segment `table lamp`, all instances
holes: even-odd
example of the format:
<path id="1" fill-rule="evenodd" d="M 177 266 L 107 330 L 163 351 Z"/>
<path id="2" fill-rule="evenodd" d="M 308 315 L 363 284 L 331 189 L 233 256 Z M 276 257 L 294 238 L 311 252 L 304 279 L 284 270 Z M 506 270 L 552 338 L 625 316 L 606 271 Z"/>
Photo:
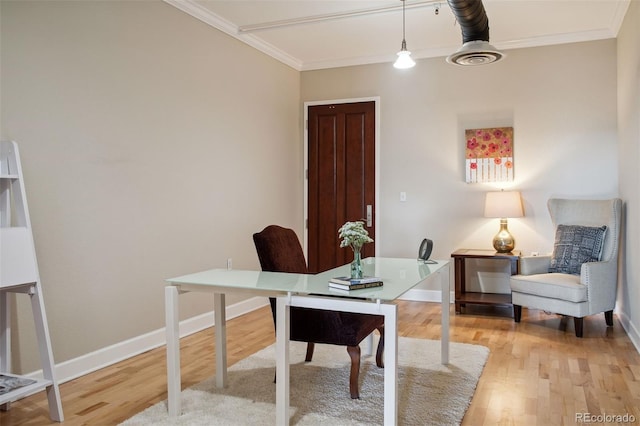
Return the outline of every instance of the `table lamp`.
<path id="1" fill-rule="evenodd" d="M 520 193 L 519 191 L 500 191 L 498 192 L 490 192 L 486 193 L 484 216 L 492 218 L 500 218 L 500 229 L 493 240 L 493 246 L 498 253 L 510 253 L 515 247 L 515 240 L 508 230 L 507 223 L 508 218 L 524 217 Z"/>

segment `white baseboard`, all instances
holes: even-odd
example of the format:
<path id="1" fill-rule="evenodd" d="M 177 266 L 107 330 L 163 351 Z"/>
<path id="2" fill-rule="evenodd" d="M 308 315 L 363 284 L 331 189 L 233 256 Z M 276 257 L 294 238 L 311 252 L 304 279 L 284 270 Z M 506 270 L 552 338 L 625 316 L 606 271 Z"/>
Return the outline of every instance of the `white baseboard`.
<path id="1" fill-rule="evenodd" d="M 440 290 L 411 289 L 399 298 L 403 300 L 427 302 L 441 302 L 442 299 Z M 631 321 L 627 315 L 623 312 L 616 310 L 616 313 L 625 331 L 638 352 L 640 354 L 640 332 L 636 326 Z M 450 295 L 451 304 L 455 302 L 455 295 L 453 290 Z"/>
<path id="2" fill-rule="evenodd" d="M 166 344 L 165 328 L 161 328 L 146 334 L 106 347 L 85 355 L 55 365 L 56 378 L 60 384 L 69 381 Z M 211 311 L 180 322 L 180 337 L 184 337 L 210 327 L 214 326 L 214 312 Z M 269 303 L 267 297 L 254 297 L 227 307 L 226 312 L 227 319 L 231 319 L 265 306 Z M 400 299 L 412 301 L 433 302 L 440 303 L 442 299 L 440 290 L 412 289 L 403 295 Z M 640 332 L 624 312 L 617 312 L 620 322 L 637 350 L 640 354 Z M 42 369 L 25 375 L 30 378 L 42 379 Z M 453 304 L 455 299 L 454 292 L 451 292 L 450 299 Z"/>
<path id="3" fill-rule="evenodd" d="M 442 303 L 442 295 L 440 290 L 413 289 L 411 289 L 402 295 L 399 299 L 411 301 L 432 302 Z M 450 293 L 450 303 L 454 303 L 455 299 L 455 294 L 452 290 Z"/>
<path id="4" fill-rule="evenodd" d="M 638 352 L 640 354 L 640 333 L 638 329 L 635 325 L 625 313 L 620 311 L 615 311 L 625 331 Z"/>
<path id="5" fill-rule="evenodd" d="M 121 342 L 55 365 L 55 372 L 59 384 L 69 381 L 158 347 L 166 345 L 166 338 L 165 327 Z M 214 326 L 214 310 L 191 318 L 180 322 L 180 337 L 184 337 L 210 327 Z M 226 318 L 231 319 L 239 316 L 269 304 L 268 297 L 254 297 L 226 307 Z M 42 369 L 25 375 L 27 378 L 42 379 Z"/>
<path id="6" fill-rule="evenodd" d="M 59 384 L 66 382 L 114 364 L 145 352 L 162 346 L 166 344 L 165 328 L 162 328 L 115 344 L 64 362 L 55 365 L 56 376 Z M 180 337 L 184 337 L 210 327 L 214 326 L 214 311 L 205 313 L 180 322 Z M 269 303 L 267 297 L 254 297 L 226 307 L 226 319 L 231 319 L 265 306 Z M 437 290 L 411 289 L 400 298 L 404 300 L 430 302 L 441 302 L 441 292 Z M 25 375 L 27 378 L 42 379 L 42 369 Z M 451 292 L 450 301 L 454 301 L 454 293 Z"/>

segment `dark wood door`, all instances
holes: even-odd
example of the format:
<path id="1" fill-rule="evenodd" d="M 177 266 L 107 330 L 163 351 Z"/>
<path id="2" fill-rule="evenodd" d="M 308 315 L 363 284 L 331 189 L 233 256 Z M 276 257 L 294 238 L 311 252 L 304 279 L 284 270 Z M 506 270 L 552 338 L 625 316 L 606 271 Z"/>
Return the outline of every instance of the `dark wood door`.
<path id="1" fill-rule="evenodd" d="M 343 104 L 310 106 L 308 112 L 308 262 L 310 272 L 320 272 L 352 261 L 353 254 L 350 248 L 340 248 L 337 230 L 347 221 L 364 220 L 370 236 L 375 239 L 375 101 Z M 375 256 L 375 243 L 364 244 L 362 257 Z M 370 212 L 367 222 L 368 208 Z"/>

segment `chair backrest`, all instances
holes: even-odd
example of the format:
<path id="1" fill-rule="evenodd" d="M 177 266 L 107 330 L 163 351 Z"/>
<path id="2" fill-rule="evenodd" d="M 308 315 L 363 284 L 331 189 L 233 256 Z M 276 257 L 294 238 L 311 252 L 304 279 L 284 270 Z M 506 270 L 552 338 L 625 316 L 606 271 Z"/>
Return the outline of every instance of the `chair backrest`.
<path id="1" fill-rule="evenodd" d="M 617 256 L 619 244 L 622 203 L 621 199 L 598 200 L 582 200 L 560 199 L 550 199 L 548 202 L 548 207 L 554 227 L 561 225 L 599 226 L 606 225 L 607 229 L 602 254 L 602 261 L 617 260 Z"/>
<path id="2" fill-rule="evenodd" d="M 281 227 L 277 225 L 269 225 L 263 231 L 253 234 L 253 238 L 261 266 L 262 270 L 272 272 L 303 273 L 307 273 L 308 271 L 304 253 L 296 234 L 292 229 Z"/>

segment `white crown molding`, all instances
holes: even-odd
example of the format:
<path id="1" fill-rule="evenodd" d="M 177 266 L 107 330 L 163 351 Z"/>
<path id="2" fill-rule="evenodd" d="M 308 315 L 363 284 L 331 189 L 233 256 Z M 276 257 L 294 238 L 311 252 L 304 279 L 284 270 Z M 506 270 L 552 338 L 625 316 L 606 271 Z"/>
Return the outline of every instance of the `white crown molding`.
<path id="1" fill-rule="evenodd" d="M 277 48 L 258 37 L 252 34 L 240 34 L 237 26 L 208 10 L 193 0 L 162 0 L 166 3 L 217 29 L 254 48 L 299 71 L 302 69 L 302 62 L 298 59 Z"/>
<path id="2" fill-rule="evenodd" d="M 632 0 L 626 0 L 617 3 L 615 12 L 610 25 L 611 30 L 615 37 L 617 37 L 624 20 L 626 14 Z"/>
<path id="3" fill-rule="evenodd" d="M 279 28 L 303 24 L 307 24 L 328 21 L 333 21 L 339 19 L 356 17 L 391 12 L 404 9 L 409 10 L 427 6 L 432 7 L 441 7 L 442 0 L 416 0 L 415 2 L 405 5 L 401 3 L 390 6 L 372 7 L 372 8 L 352 10 L 325 14 L 302 16 L 294 18 L 244 25 L 238 28 L 238 33 L 246 33 L 268 29 Z"/>
<path id="4" fill-rule="evenodd" d="M 395 52 L 383 55 L 365 56 L 306 62 L 292 56 L 254 34 L 241 34 L 238 26 L 213 13 L 193 0 L 162 0 L 166 3 L 260 51 L 298 71 L 308 71 L 333 68 L 383 63 L 392 63 L 395 59 Z M 603 28 L 598 30 L 560 34 L 497 42 L 491 42 L 497 49 L 504 50 L 545 46 L 616 38 L 623 21 L 631 0 L 627 0 L 618 3 L 616 10 L 609 28 Z M 412 51 L 413 59 L 444 57 L 458 50 L 460 46 L 452 46 Z"/>
<path id="5" fill-rule="evenodd" d="M 608 39 L 614 38 L 617 36 L 610 28 L 596 30 L 561 34 L 557 34 L 546 36 L 532 37 L 524 39 L 501 42 L 496 43 L 495 46 L 500 49 L 509 49 L 535 47 L 550 45 L 564 44 L 581 42 Z"/>
<path id="6" fill-rule="evenodd" d="M 538 37 L 532 37 L 523 39 L 492 43 L 498 50 L 505 50 L 546 46 L 582 42 L 615 38 L 616 37 L 608 28 L 594 31 L 570 33 Z M 390 55 L 346 58 L 339 60 L 322 61 L 314 62 L 307 62 L 302 65 L 301 71 L 305 71 L 380 63 L 392 63 L 395 59 L 395 54 Z M 447 47 L 412 51 L 412 56 L 415 60 L 419 59 L 445 57 L 458 50 L 460 46 Z"/>

